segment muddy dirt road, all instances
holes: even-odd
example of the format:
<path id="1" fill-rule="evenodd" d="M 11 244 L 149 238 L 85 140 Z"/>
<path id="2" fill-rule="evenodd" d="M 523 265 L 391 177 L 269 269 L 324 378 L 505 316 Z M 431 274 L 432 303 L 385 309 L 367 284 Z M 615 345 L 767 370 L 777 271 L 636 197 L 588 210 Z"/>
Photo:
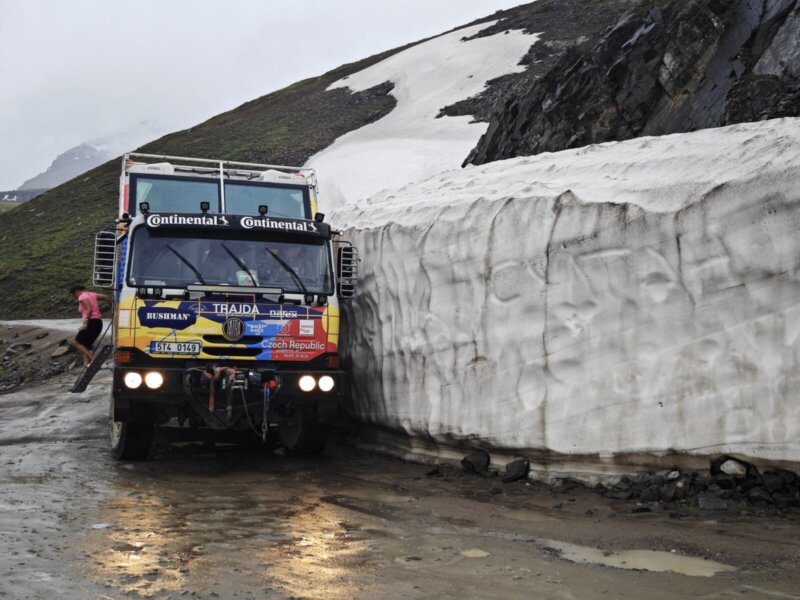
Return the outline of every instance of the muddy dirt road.
<path id="1" fill-rule="evenodd" d="M 474 476 L 426 476 L 427 467 L 373 454 L 342 443 L 332 445 L 319 460 L 300 460 L 193 444 L 163 448 L 154 462 L 118 464 L 108 456 L 105 418 L 109 374 L 103 371 L 87 392 L 75 396 L 65 392 L 70 379 L 60 379 L 0 397 L 0 598 L 328 598 L 559 598 L 800 598 L 800 513 L 693 513 L 675 520 L 663 512 L 633 514 L 628 503 L 611 501 L 582 488 L 563 493 L 534 482 L 501 483 L 498 479 Z"/>

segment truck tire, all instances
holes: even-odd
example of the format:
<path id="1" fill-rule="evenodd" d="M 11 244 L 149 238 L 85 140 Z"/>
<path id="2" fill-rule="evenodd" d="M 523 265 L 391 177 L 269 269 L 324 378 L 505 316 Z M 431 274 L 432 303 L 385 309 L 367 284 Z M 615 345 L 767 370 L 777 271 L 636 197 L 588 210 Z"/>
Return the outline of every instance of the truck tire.
<path id="1" fill-rule="evenodd" d="M 319 423 L 316 409 L 312 407 L 302 407 L 294 410 L 287 420 L 280 424 L 280 438 L 283 446 L 289 454 L 296 456 L 307 456 L 320 454 L 325 447 L 330 430 L 330 423 Z"/>
<path id="2" fill-rule="evenodd" d="M 147 407 L 131 406 L 129 418 L 124 421 L 115 421 L 113 411 L 113 401 L 112 399 L 111 430 L 111 454 L 117 460 L 145 460 L 149 455 L 153 441 L 155 417 L 154 412 Z"/>

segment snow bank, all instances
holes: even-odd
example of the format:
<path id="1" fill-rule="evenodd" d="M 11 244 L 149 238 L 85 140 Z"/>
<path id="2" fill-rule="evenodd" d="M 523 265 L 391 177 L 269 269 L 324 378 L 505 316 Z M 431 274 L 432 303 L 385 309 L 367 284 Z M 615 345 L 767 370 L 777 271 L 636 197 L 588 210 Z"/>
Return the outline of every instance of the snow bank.
<path id="1" fill-rule="evenodd" d="M 561 455 L 608 456 L 626 453 L 740 453 L 762 459 L 796 461 L 800 455 L 800 352 L 797 347 L 800 330 L 800 239 L 800 119 L 786 119 L 679 135 L 635 140 L 451 171 L 335 210 L 331 221 L 352 226 L 347 235 L 362 251 L 360 294 L 348 314 L 354 384 L 353 411 L 363 419 L 441 441 L 476 438 L 500 448 L 537 449 Z"/>
<path id="2" fill-rule="evenodd" d="M 434 443 L 475 439 L 502 449 L 537 451 L 565 462 L 642 453 L 712 454 L 735 451 L 756 458 L 800 462 L 800 387 L 798 383 L 800 316 L 800 243 L 796 234 L 800 220 L 800 120 L 781 120 L 678 135 L 605 144 L 462 169 L 457 168 L 487 127 L 461 118 L 434 118 L 443 106 L 479 92 L 488 79 L 512 71 L 536 37 L 514 32 L 465 42 L 480 26 L 457 31 L 410 49 L 336 84 L 359 91 L 390 79 L 399 105 L 382 120 L 344 136 L 309 162 L 319 170 L 324 209 L 362 251 L 360 294 L 346 314 L 349 326 L 347 346 L 354 380 L 352 410 L 361 418 Z"/>

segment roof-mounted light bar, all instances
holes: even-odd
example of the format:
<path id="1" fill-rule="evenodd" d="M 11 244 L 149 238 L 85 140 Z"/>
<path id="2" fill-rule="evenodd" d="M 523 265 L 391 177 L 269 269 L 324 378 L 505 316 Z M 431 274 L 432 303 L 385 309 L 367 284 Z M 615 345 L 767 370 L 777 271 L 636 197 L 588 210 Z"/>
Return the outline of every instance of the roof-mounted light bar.
<path id="1" fill-rule="evenodd" d="M 191 292 L 220 293 L 232 293 L 256 295 L 283 295 L 283 288 L 267 287 L 239 286 L 217 285 L 202 285 L 192 284 L 186 286 L 186 291 Z"/>

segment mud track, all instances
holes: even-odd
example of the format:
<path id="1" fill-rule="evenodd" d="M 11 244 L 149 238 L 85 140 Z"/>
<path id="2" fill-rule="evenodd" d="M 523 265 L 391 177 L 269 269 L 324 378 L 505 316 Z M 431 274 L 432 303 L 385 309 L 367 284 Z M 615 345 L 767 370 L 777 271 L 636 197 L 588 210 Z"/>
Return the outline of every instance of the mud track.
<path id="1" fill-rule="evenodd" d="M 299 460 L 276 453 L 249 453 L 232 447 L 191 444 L 162 445 L 153 462 L 115 463 L 108 453 L 106 416 L 109 373 L 105 370 L 83 395 L 67 393 L 71 379 L 62 377 L 0 397 L 0 598 L 315 598 L 335 599 L 408 598 L 800 598 L 800 515 L 796 513 L 689 512 L 688 517 L 670 518 L 666 512 L 632 513 L 630 503 L 612 501 L 580 487 L 563 493 L 536 482 L 501 483 L 497 477 L 464 476 L 451 469 L 436 477 L 425 476 L 430 466 L 407 463 L 335 441 L 318 460 Z"/>

